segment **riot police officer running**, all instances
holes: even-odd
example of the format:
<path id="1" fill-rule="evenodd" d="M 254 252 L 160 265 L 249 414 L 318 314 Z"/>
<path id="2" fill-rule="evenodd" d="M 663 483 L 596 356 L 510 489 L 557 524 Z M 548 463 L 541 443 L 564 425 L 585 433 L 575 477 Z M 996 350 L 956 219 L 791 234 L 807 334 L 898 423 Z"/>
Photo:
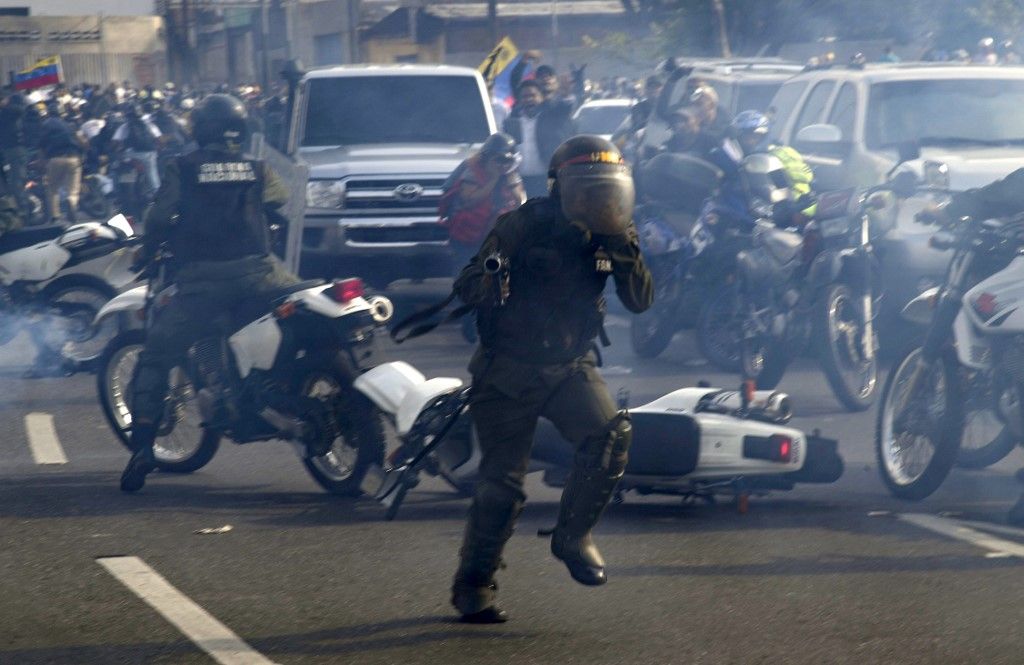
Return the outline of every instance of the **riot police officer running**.
<path id="1" fill-rule="evenodd" d="M 482 451 L 479 483 L 470 509 L 451 602 L 468 623 L 498 623 L 508 618 L 495 604 L 496 587 L 494 575 L 525 499 L 523 485 L 538 417 L 547 417 L 576 448 L 575 463 L 563 493 L 557 523 L 551 535 L 551 551 L 582 585 L 605 584 L 605 564 L 590 535 L 625 468 L 632 434 L 627 412 L 619 412 L 595 366 L 594 341 L 602 333 L 605 302 L 602 295 L 607 278 L 613 276 L 618 296 L 629 311 L 643 312 L 653 300 L 652 279 L 641 257 L 632 215 L 634 199 L 632 176 L 615 144 L 595 136 L 576 136 L 558 147 L 549 163 L 550 195 L 529 200 L 516 210 L 500 217 L 479 251 L 456 280 L 455 290 L 465 303 L 476 305 L 480 344 L 469 366 L 474 381 L 470 409 Z"/>
<path id="2" fill-rule="evenodd" d="M 153 205 L 147 213 L 144 254 L 152 257 L 163 243 L 167 243 L 175 259 L 177 294 L 155 317 L 139 359 L 132 386 L 132 456 L 121 477 L 121 490 L 134 493 L 143 487 L 147 474 L 155 468 L 153 447 L 168 388 L 168 374 L 196 340 L 217 332 L 218 321 L 240 303 L 266 295 L 268 299 L 281 288 L 298 282 L 271 254 L 266 208 L 280 207 L 287 202 L 287 191 L 267 164 L 243 155 L 240 148 L 249 133 L 245 105 L 230 95 L 217 94 L 207 97 L 192 113 L 193 135 L 200 148 L 168 163 Z"/>

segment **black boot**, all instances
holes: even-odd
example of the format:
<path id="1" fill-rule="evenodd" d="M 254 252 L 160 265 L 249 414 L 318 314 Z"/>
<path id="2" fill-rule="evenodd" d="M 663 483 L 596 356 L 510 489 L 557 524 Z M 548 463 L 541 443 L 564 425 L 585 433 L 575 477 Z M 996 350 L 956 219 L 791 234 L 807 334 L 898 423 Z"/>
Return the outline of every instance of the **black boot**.
<path id="1" fill-rule="evenodd" d="M 155 440 L 156 426 L 149 424 L 141 424 L 132 426 L 131 441 L 134 451 L 121 476 L 120 487 L 123 492 L 137 492 L 144 486 L 146 477 L 150 472 L 156 469 L 156 465 L 153 451 L 153 444 Z"/>
<path id="2" fill-rule="evenodd" d="M 551 550 L 553 555 L 565 564 L 574 580 L 583 585 L 598 586 L 606 583 L 605 563 L 592 538 L 591 530 L 596 524 L 613 493 L 621 474 L 610 476 L 599 470 L 575 470 L 570 474 L 561 499 L 558 522 L 551 535 Z"/>
<path id="3" fill-rule="evenodd" d="M 460 550 L 460 565 L 453 581 L 451 603 L 461 615 L 460 622 L 477 624 L 502 623 L 508 620 L 507 614 L 496 605 L 497 585 L 493 577 L 500 565 L 502 549 L 514 530 L 515 522 L 522 508 L 522 499 L 509 489 L 488 481 L 480 481 L 468 517 L 463 544 Z"/>

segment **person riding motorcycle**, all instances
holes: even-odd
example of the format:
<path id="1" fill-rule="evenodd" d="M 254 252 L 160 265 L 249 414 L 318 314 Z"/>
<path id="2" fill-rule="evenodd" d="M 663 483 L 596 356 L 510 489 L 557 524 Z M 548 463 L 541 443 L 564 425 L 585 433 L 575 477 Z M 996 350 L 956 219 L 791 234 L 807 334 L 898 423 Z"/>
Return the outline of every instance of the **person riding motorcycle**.
<path id="1" fill-rule="evenodd" d="M 576 448 L 575 463 L 563 493 L 557 523 L 551 534 L 551 553 L 565 564 L 574 580 L 588 586 L 606 583 L 604 563 L 590 535 L 624 471 L 632 435 L 628 413 L 619 412 L 595 366 L 594 339 L 603 333 L 604 285 L 611 275 L 619 298 L 630 312 L 646 311 L 653 299 L 652 278 L 642 259 L 632 219 L 634 192 L 630 169 L 613 143 L 599 137 L 582 135 L 567 139 L 554 153 L 549 164 L 549 195 L 529 200 L 518 209 L 502 216 L 453 286 L 462 301 L 476 306 L 480 344 L 469 366 L 473 381 L 470 411 L 483 453 L 479 480 L 469 514 L 451 599 L 465 623 L 502 623 L 508 616 L 495 605 L 496 586 L 494 576 L 525 499 L 523 484 L 538 417 L 547 417 Z"/>
<path id="2" fill-rule="evenodd" d="M 816 203 L 812 200 L 813 172 L 799 152 L 790 147 L 772 143 L 769 136 L 770 121 L 766 115 L 754 110 L 748 110 L 738 113 L 730 125 L 728 138 L 710 154 L 709 160 L 723 170 L 725 175 L 723 190 L 733 189 L 735 194 L 748 198 L 758 187 L 750 182 L 758 176 L 753 174 L 760 169 L 751 168 L 751 156 L 762 154 L 768 155 L 777 159 L 788 182 L 788 202 L 768 200 L 764 202 L 777 204 L 776 221 L 786 225 L 800 225 L 816 213 Z"/>
<path id="3" fill-rule="evenodd" d="M 248 138 L 245 105 L 230 95 L 216 94 L 205 98 L 193 114 L 193 133 L 198 149 L 169 161 L 154 203 L 147 213 L 143 260 L 149 260 L 166 242 L 174 258 L 177 293 L 157 315 L 147 335 L 132 386 L 132 456 L 121 477 L 121 490 L 131 493 L 142 488 L 147 474 L 155 468 L 153 448 L 168 388 L 168 373 L 197 339 L 221 332 L 221 317 L 242 303 L 270 297 L 282 288 L 299 282 L 272 256 L 266 212 L 287 203 L 288 191 L 267 164 L 242 154 L 241 145 Z"/>
<path id="4" fill-rule="evenodd" d="M 971 217 L 977 222 L 987 219 L 1013 217 L 1024 213 L 1024 167 L 1012 172 L 1005 177 L 980 188 L 971 189 L 955 194 L 943 205 L 930 204 L 917 214 L 917 218 L 926 222 L 934 222 L 956 220 L 965 217 Z M 1008 522 L 1020 526 L 1024 526 L 1024 492 L 1008 513 Z M 1015 474 L 1018 480 L 1024 484 L 1024 467 Z"/>

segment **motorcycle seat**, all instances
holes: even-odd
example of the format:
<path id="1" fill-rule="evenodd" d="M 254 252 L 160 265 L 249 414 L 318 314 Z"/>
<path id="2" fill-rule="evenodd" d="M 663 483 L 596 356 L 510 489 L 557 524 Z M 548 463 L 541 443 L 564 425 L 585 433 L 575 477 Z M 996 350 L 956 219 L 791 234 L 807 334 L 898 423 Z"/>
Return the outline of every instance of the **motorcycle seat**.
<path id="1" fill-rule="evenodd" d="M 271 293 L 270 298 L 271 302 L 302 291 L 324 285 L 325 281 L 321 279 L 314 279 L 301 281 L 295 284 L 283 287 Z"/>
<path id="2" fill-rule="evenodd" d="M 0 236 L 0 254 L 6 253 L 58 238 L 66 228 L 62 225 L 49 225 L 28 228 L 4 233 Z"/>
<path id="3" fill-rule="evenodd" d="M 794 261 L 799 257 L 803 243 L 803 237 L 797 233 L 780 229 L 769 229 L 764 232 L 763 243 L 769 255 L 781 264 L 786 265 Z"/>

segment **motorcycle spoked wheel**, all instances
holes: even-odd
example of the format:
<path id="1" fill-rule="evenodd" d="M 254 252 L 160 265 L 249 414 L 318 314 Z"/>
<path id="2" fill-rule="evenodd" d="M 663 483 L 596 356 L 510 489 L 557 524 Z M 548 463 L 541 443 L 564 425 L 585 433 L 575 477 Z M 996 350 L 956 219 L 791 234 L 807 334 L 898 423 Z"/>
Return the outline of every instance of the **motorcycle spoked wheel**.
<path id="1" fill-rule="evenodd" d="M 296 371 L 295 389 L 298 394 L 328 402 L 333 406 L 337 433 L 322 455 L 304 458 L 303 462 L 311 476 L 327 491 L 338 496 L 356 497 L 362 494 L 361 484 L 371 465 L 383 466 L 385 445 L 382 415 L 379 410 L 368 398 L 352 386 L 357 373 L 341 352 L 326 356 L 308 357 Z"/>
<path id="2" fill-rule="evenodd" d="M 741 351 L 741 339 L 737 332 L 738 328 L 739 296 L 737 284 L 729 284 L 712 293 L 705 301 L 699 311 L 695 332 L 699 349 L 704 357 L 715 366 L 723 371 L 733 373 L 740 372 L 742 368 Z"/>
<path id="3" fill-rule="evenodd" d="M 982 469 L 997 463 L 1010 454 L 1018 444 L 1018 440 L 995 412 L 995 399 L 991 377 L 980 373 L 975 373 L 964 378 L 968 387 L 965 399 L 964 427 L 956 463 L 958 467 L 969 469 Z M 1011 391 L 1011 399 L 1020 401 L 1020 387 Z"/>
<path id="4" fill-rule="evenodd" d="M 195 391 L 184 370 L 177 367 L 170 373 L 167 405 L 154 446 L 154 456 L 160 471 L 175 473 L 190 473 L 203 467 L 211 461 L 218 450 L 221 437 L 219 432 L 201 427 L 202 419 L 197 407 Z M 131 413 L 131 384 L 134 378 L 139 354 L 145 342 L 145 333 L 140 330 L 131 330 L 122 334 L 113 340 L 101 358 L 97 370 L 97 383 L 102 411 L 109 424 L 125 447 L 132 451 L 130 439 Z"/>
<path id="5" fill-rule="evenodd" d="M 117 317 L 110 317 L 97 327 L 94 324 L 95 315 L 116 293 L 112 288 L 104 289 L 91 284 L 79 283 L 59 288 L 46 295 L 47 304 L 57 312 L 58 324 L 56 331 L 45 330 L 46 333 L 56 332 L 53 337 L 49 334 L 43 334 L 43 342 L 55 352 L 79 365 L 95 361 L 118 333 Z"/>
<path id="6" fill-rule="evenodd" d="M 922 349 L 916 348 L 907 352 L 894 364 L 883 389 L 876 424 L 875 447 L 879 471 L 886 488 L 897 498 L 916 501 L 931 495 L 947 477 L 956 460 L 964 425 L 964 417 L 957 359 L 951 349 L 944 352 L 928 367 L 922 366 Z M 911 378 L 920 371 L 913 394 L 909 392 Z"/>
<path id="7" fill-rule="evenodd" d="M 870 357 L 866 357 L 861 343 L 864 327 L 860 308 L 849 288 L 843 284 L 832 284 L 824 288 L 817 309 L 816 336 L 820 344 L 818 356 L 826 377 L 835 396 L 846 409 L 853 412 L 865 411 L 874 403 L 877 392 L 877 359 L 873 350 Z"/>

